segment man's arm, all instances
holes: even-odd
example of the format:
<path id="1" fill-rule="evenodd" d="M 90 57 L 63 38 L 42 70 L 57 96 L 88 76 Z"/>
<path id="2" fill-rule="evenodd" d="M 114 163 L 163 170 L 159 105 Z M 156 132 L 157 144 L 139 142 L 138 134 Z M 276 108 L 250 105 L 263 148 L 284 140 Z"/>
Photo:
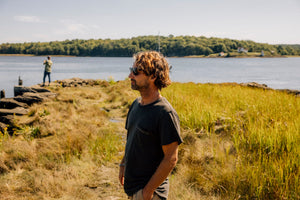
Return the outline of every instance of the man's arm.
<path id="1" fill-rule="evenodd" d="M 177 162 L 178 158 L 178 142 L 174 142 L 172 143 L 167 145 L 163 145 L 162 148 L 164 153 L 164 157 L 162 161 L 156 171 L 151 178 L 143 190 L 143 194 L 144 200 L 149 200 L 151 199 L 156 188 L 160 186 L 163 181 L 167 178 L 169 174 L 175 166 Z"/>
<path id="2" fill-rule="evenodd" d="M 121 161 L 119 168 L 119 180 L 122 186 L 123 184 L 124 186 L 124 178 L 125 164 L 125 158 L 124 160 L 125 156 L 124 156 Z"/>

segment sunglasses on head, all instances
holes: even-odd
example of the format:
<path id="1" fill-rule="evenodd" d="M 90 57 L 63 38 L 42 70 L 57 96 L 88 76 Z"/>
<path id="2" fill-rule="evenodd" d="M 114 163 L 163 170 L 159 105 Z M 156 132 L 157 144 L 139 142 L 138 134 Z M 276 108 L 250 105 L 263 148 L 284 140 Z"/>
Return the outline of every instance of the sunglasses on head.
<path id="1" fill-rule="evenodd" d="M 130 67 L 129 70 L 130 68 L 130 72 L 131 72 L 136 76 L 139 74 L 138 69 L 137 67 Z"/>

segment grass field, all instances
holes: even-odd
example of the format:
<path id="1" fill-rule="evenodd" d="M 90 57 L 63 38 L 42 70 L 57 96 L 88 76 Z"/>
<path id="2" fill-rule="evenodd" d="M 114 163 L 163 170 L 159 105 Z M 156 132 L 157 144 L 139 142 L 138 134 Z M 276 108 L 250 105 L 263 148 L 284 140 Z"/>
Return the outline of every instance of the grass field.
<path id="1" fill-rule="evenodd" d="M 300 161 L 300 99 L 295 96 L 273 90 L 252 89 L 235 84 L 212 84 L 175 83 L 162 91 L 162 95 L 166 97 L 177 111 L 181 121 L 181 132 L 184 142 L 180 147 L 179 154 L 179 161 L 171 176 L 170 200 L 227 199 L 300 199 L 299 171 Z M 118 164 L 123 153 L 126 135 L 124 124 L 129 105 L 139 94 L 131 90 L 129 81 L 109 82 L 99 80 L 99 85 L 71 88 L 63 88 L 59 86 L 51 86 L 51 90 L 58 94 L 57 98 L 31 107 L 28 115 L 16 118 L 14 135 L 10 136 L 5 132 L 1 134 L 0 141 L 0 199 L 127 199 L 118 181 Z"/>

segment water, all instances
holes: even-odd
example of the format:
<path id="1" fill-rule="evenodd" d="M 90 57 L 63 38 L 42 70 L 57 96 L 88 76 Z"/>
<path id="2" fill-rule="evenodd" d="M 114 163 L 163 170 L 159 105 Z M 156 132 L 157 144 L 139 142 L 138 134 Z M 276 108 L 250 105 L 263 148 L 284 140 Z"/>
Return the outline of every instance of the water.
<path id="1" fill-rule="evenodd" d="M 295 89 L 300 90 L 300 58 L 206 58 L 168 58 L 169 63 L 173 66 L 171 74 L 172 81 L 181 82 L 211 83 L 232 82 L 242 83 L 243 82 L 257 82 L 261 84 L 266 84 L 270 87 L 276 89 Z M 132 66 L 133 58 L 105 57 L 52 57 L 53 64 L 53 68 L 51 76 L 52 81 L 76 77 L 87 79 L 107 79 L 112 78 L 115 80 L 124 80 L 128 75 L 130 66 Z M 20 75 L 24 86 L 31 86 L 42 82 L 44 67 L 42 64 L 45 57 L 15 56 L 0 56 L 0 90 L 4 89 L 6 93 L 6 97 L 13 97 L 13 87 L 18 84 L 18 78 Z"/>

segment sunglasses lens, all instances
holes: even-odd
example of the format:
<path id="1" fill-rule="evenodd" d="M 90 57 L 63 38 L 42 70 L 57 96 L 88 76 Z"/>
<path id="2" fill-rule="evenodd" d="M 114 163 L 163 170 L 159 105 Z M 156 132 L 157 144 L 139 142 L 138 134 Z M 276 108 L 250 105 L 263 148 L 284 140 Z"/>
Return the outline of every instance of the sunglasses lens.
<path id="1" fill-rule="evenodd" d="M 133 68 L 130 68 L 130 72 L 132 72 L 135 76 L 139 74 L 138 70 L 135 66 L 135 68 L 131 67 Z"/>

